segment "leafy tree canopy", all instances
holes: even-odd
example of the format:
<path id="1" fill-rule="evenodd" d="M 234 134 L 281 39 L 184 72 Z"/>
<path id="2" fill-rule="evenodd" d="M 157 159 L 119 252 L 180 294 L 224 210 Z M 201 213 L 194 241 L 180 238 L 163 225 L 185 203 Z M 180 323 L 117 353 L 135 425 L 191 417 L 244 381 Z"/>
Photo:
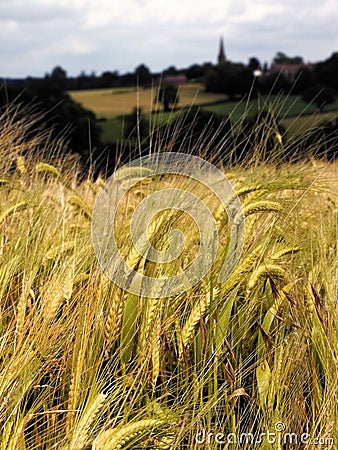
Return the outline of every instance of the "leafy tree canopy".
<path id="1" fill-rule="evenodd" d="M 179 99 L 178 92 L 178 88 L 176 85 L 172 84 L 168 84 L 160 87 L 158 94 L 158 96 L 155 100 L 156 103 L 158 101 L 163 104 L 163 108 L 166 112 L 170 111 L 171 107 L 176 105 L 178 103 Z"/>
<path id="2" fill-rule="evenodd" d="M 273 59 L 273 63 L 276 64 L 304 64 L 304 61 L 302 57 L 301 56 L 297 56 L 291 57 L 282 52 L 278 51 Z"/>

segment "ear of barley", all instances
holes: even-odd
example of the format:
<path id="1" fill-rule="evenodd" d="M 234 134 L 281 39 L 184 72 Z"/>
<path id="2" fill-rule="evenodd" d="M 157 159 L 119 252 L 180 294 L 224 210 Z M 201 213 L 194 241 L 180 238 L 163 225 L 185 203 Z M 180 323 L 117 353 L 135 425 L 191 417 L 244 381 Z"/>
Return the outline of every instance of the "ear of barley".
<path id="1" fill-rule="evenodd" d="M 251 243 L 249 242 L 255 240 L 255 236 L 253 232 L 254 229 L 257 221 L 257 216 L 251 215 L 252 216 L 247 216 L 245 219 L 245 238 L 244 242 L 247 244 Z"/>
<path id="2" fill-rule="evenodd" d="M 82 338 L 78 337 L 81 341 L 77 352 L 73 353 L 73 358 L 71 376 L 67 404 L 66 431 L 66 433 L 70 441 L 72 438 L 75 425 L 75 413 L 77 410 L 78 406 L 81 402 L 80 398 L 82 397 L 83 390 L 82 386 L 82 382 L 83 372 L 85 365 L 87 347 L 82 344 Z"/>
<path id="3" fill-rule="evenodd" d="M 139 435 L 140 437 L 146 433 L 149 434 L 149 432 L 157 428 L 162 427 L 168 423 L 164 420 L 152 419 L 144 419 L 137 422 L 132 423 L 115 429 L 105 431 L 99 434 L 93 443 L 92 450 L 119 450 L 129 442 L 134 439 Z"/>
<path id="4" fill-rule="evenodd" d="M 263 251 L 263 245 L 259 243 L 249 254 L 249 255 L 244 258 L 242 262 L 239 263 L 231 274 L 221 285 L 221 290 L 222 294 L 226 294 L 240 283 L 243 281 L 243 276 L 249 272 L 252 268 L 255 263 L 262 257 Z"/>
<path id="5" fill-rule="evenodd" d="M 7 208 L 0 213 L 0 224 L 7 218 L 13 214 L 22 210 L 26 209 L 28 205 L 28 202 L 26 201 L 21 201 Z"/>
<path id="6" fill-rule="evenodd" d="M 253 185 L 243 186 L 239 188 L 235 189 L 235 195 L 231 195 L 227 201 L 227 204 L 230 204 L 235 198 L 235 196 L 239 197 L 245 195 L 255 192 L 260 191 L 260 195 L 262 195 L 265 190 L 263 190 L 261 184 L 256 184 L 258 185 Z M 225 214 L 225 210 L 223 204 L 220 204 L 217 208 L 214 214 L 215 220 L 218 222 L 223 219 L 223 218 Z"/>
<path id="7" fill-rule="evenodd" d="M 94 184 L 100 187 L 101 188 L 105 186 L 106 186 L 106 181 L 102 178 L 99 176 L 96 180 Z"/>
<path id="8" fill-rule="evenodd" d="M 313 293 L 310 282 L 308 282 L 306 286 L 306 288 L 304 292 L 304 304 L 307 311 L 310 315 L 316 310 L 315 301 Z"/>
<path id="9" fill-rule="evenodd" d="M 53 320 L 59 308 L 64 300 L 68 301 L 71 297 L 73 288 L 74 272 L 73 263 L 68 263 L 61 277 L 57 274 L 51 279 L 49 284 L 44 286 L 41 295 L 42 302 L 44 309 L 44 319 L 47 323 Z"/>
<path id="10" fill-rule="evenodd" d="M 92 215 L 91 210 L 87 204 L 77 195 L 76 194 L 72 194 L 68 199 L 68 203 L 74 207 L 84 215 L 87 219 L 91 220 Z"/>
<path id="11" fill-rule="evenodd" d="M 40 162 L 36 164 L 35 168 L 37 173 L 49 173 L 55 176 L 59 177 L 60 175 L 60 171 L 54 166 L 50 164 L 44 162 Z"/>
<path id="12" fill-rule="evenodd" d="M 118 336 L 121 324 L 123 309 L 123 304 L 122 306 L 123 298 L 123 290 L 119 287 L 114 294 L 112 300 L 107 316 L 105 323 L 104 332 L 105 339 L 106 353 L 108 354 L 112 344 Z"/>
<path id="13" fill-rule="evenodd" d="M 247 291 L 250 292 L 255 286 L 259 280 L 261 278 L 271 276 L 283 279 L 285 278 L 285 269 L 278 265 L 270 264 L 262 264 L 252 273 L 247 284 Z"/>
<path id="14" fill-rule="evenodd" d="M 154 324 L 156 320 L 159 310 L 158 306 L 159 304 L 159 298 L 143 298 L 143 305 L 144 313 L 143 315 L 139 334 L 138 343 L 138 359 L 142 362 L 149 348 L 150 337 L 154 330 Z"/>
<path id="15" fill-rule="evenodd" d="M 210 304 L 211 299 L 213 294 L 209 291 L 206 291 L 196 302 L 192 309 L 190 314 L 182 329 L 180 336 L 179 345 L 181 354 L 185 348 L 190 345 L 191 341 L 192 341 L 195 327 L 199 321 L 205 314 Z M 213 292 L 217 295 L 221 292 L 217 289 Z"/>
<path id="16" fill-rule="evenodd" d="M 173 445 L 176 439 L 176 435 L 173 433 L 169 434 L 168 432 L 168 434 L 159 438 L 155 438 L 155 442 L 154 442 L 156 450 L 169 450 L 174 447 L 173 446 Z"/>
<path id="17" fill-rule="evenodd" d="M 160 227 L 163 220 L 161 216 L 152 221 L 148 228 L 140 237 L 136 245 L 141 250 L 142 254 L 139 253 L 133 245 L 126 259 L 126 265 L 132 269 L 136 269 L 140 261 L 145 256 L 146 252 L 150 245 L 150 241 Z"/>
<path id="18" fill-rule="evenodd" d="M 245 195 L 247 194 L 261 190 L 262 190 L 262 185 L 260 184 L 256 184 L 252 185 L 245 185 L 235 189 L 235 191 L 238 197 L 239 196 Z"/>
<path id="19" fill-rule="evenodd" d="M 90 279 L 90 274 L 86 273 L 82 273 L 75 275 L 74 280 L 74 286 L 79 284 Z"/>
<path id="20" fill-rule="evenodd" d="M 153 174 L 153 170 L 149 168 L 140 166 L 141 167 L 129 166 L 125 166 L 118 169 L 118 171 L 114 173 L 114 179 L 119 180 L 123 181 L 123 180 L 136 178 L 137 179 L 145 177 L 147 177 Z"/>
<path id="21" fill-rule="evenodd" d="M 266 201 L 259 201 L 251 203 L 245 206 L 244 205 L 243 211 L 245 216 L 248 216 L 255 213 L 262 212 L 281 212 L 283 208 L 282 207 L 279 203 L 265 200 Z"/>
<path id="22" fill-rule="evenodd" d="M 79 372 L 75 369 L 72 376 L 70 383 L 68 396 L 67 407 L 66 429 L 67 437 L 71 437 L 74 428 L 75 416 L 75 411 L 77 400 L 77 393 L 80 381 L 80 377 Z"/>
<path id="23" fill-rule="evenodd" d="M 284 256 L 296 253 L 300 251 L 300 247 L 285 247 L 285 248 L 278 251 L 271 255 L 270 258 L 273 260 L 277 260 Z"/>
<path id="24" fill-rule="evenodd" d="M 66 262 L 66 268 L 64 272 L 60 282 L 64 300 L 65 300 L 69 301 L 72 295 L 73 290 L 74 278 L 75 267 L 74 262 L 70 257 Z"/>
<path id="25" fill-rule="evenodd" d="M 72 241 L 67 241 L 57 246 L 52 245 L 46 252 L 45 257 L 46 259 L 50 260 L 54 259 L 59 256 L 63 253 L 73 250 L 75 246 L 75 244 L 74 240 L 70 240 Z"/>
<path id="26" fill-rule="evenodd" d="M 102 189 L 105 189 L 106 185 L 106 183 L 104 179 L 99 176 L 95 182 L 90 185 L 90 187 L 92 191 L 95 195 L 99 193 L 98 192 Z"/>
<path id="27" fill-rule="evenodd" d="M 80 420 L 75 426 L 72 437 L 72 440 L 70 444 L 70 450 L 83 450 L 87 443 L 89 429 L 103 405 L 108 395 L 101 393 L 99 393 L 92 402 L 87 408 Z"/>
<path id="28" fill-rule="evenodd" d="M 158 292 L 150 293 L 149 297 L 143 299 L 143 306 L 144 312 L 143 319 L 141 325 L 139 337 L 139 357 L 142 359 L 149 342 L 150 336 L 153 332 L 154 328 L 154 323 L 157 322 L 163 310 L 163 302 L 159 299 L 162 288 L 165 284 L 165 280 L 163 277 L 163 281 L 160 282 Z"/>
<path id="29" fill-rule="evenodd" d="M 25 326 L 26 312 L 28 304 L 28 300 L 31 295 L 32 290 L 31 290 L 29 282 L 27 282 L 27 285 L 23 287 L 23 288 L 22 292 L 18 301 L 17 308 L 16 328 L 15 331 L 16 339 L 19 341 L 25 334 Z"/>
<path id="30" fill-rule="evenodd" d="M 27 171 L 24 158 L 22 156 L 18 156 L 16 160 L 16 168 L 20 175 L 23 175 L 27 173 Z"/>
<path id="31" fill-rule="evenodd" d="M 282 211 L 282 207 L 279 203 L 267 200 L 262 200 L 260 201 L 251 203 L 247 205 L 244 205 L 243 211 L 245 216 L 249 216 L 250 214 L 254 214 L 260 212 L 278 212 Z"/>

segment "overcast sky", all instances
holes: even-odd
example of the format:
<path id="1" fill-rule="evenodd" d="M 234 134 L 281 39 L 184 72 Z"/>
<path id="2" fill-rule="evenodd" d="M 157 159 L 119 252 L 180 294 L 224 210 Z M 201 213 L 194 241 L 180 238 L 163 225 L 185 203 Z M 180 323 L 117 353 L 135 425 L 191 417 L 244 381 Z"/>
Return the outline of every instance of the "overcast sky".
<path id="1" fill-rule="evenodd" d="M 144 63 L 153 71 L 159 71 L 171 65 L 181 68 L 195 63 L 216 62 L 220 35 L 224 36 L 226 55 L 232 61 L 247 62 L 251 55 L 269 63 L 278 50 L 291 56 L 302 55 L 307 62 L 327 59 L 334 51 L 338 51 L 338 0 L 0 0 L 0 77 L 42 76 L 57 65 L 61 65 L 69 75 L 78 75 L 81 71 L 101 73 L 106 70 L 117 70 L 121 73 L 134 70 L 137 65 Z"/>

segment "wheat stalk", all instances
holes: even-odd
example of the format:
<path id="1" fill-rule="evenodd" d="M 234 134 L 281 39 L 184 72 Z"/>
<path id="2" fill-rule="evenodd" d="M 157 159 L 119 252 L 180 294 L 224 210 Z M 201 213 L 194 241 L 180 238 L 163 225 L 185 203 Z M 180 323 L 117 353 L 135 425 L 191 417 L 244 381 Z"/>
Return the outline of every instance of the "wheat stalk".
<path id="1" fill-rule="evenodd" d="M 156 382 L 160 372 L 160 359 L 161 343 L 160 339 L 161 329 L 161 318 L 160 314 L 158 314 L 154 324 L 153 330 L 150 341 L 151 343 L 151 349 L 152 371 L 151 382 L 154 391 L 156 386 Z"/>
<path id="2" fill-rule="evenodd" d="M 28 414 L 22 418 L 16 426 L 16 428 L 14 428 L 14 432 L 11 436 L 6 446 L 6 450 L 17 450 L 22 448 L 25 439 L 24 434 L 24 430 L 28 422 L 34 417 L 33 414 Z"/>
<path id="3" fill-rule="evenodd" d="M 87 443 L 88 437 L 89 429 L 103 405 L 107 397 L 107 395 L 103 393 L 99 393 L 84 413 L 80 420 L 76 425 L 74 430 L 72 434 L 72 440 L 70 444 L 70 450 L 80 450 L 84 449 Z"/>

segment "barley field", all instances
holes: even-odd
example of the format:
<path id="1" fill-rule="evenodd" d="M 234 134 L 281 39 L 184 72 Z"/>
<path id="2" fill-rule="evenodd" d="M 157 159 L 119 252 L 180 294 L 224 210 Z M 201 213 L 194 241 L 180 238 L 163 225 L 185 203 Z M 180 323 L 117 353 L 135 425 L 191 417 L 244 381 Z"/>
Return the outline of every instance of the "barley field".
<path id="1" fill-rule="evenodd" d="M 242 205 L 245 218 L 245 232 L 241 257 L 231 274 L 220 283 L 218 275 L 229 246 L 229 216 L 205 186 L 199 188 L 172 173 L 159 176 L 152 174 L 136 183 L 121 208 L 116 223 L 120 238 L 121 254 L 137 273 L 155 277 L 161 273 L 160 265 L 141 256 L 130 243 L 129 222 L 138 202 L 160 189 L 186 186 L 200 199 L 214 218 L 218 231 L 218 245 L 212 269 L 197 283 L 170 297 L 138 295 L 116 285 L 103 271 L 96 257 L 92 240 L 92 218 L 96 197 L 108 186 L 104 174 L 94 180 L 90 174 L 84 177 L 75 161 L 65 155 L 62 142 L 50 142 L 47 134 L 32 138 L 29 132 L 35 117 L 10 107 L 0 118 L 0 446 L 1 450 L 232 449 L 336 449 L 338 440 L 338 245 L 338 165 L 309 157 L 302 162 L 262 161 L 258 150 L 243 164 L 221 169 L 231 183 Z M 191 218 L 175 210 L 155 217 L 146 236 L 159 251 L 167 246 L 173 229 L 180 229 L 185 237 L 185 254 L 165 267 L 169 274 L 185 272 L 200 245 L 197 230 Z M 203 159 L 204 146 L 202 142 L 199 155 Z"/>

